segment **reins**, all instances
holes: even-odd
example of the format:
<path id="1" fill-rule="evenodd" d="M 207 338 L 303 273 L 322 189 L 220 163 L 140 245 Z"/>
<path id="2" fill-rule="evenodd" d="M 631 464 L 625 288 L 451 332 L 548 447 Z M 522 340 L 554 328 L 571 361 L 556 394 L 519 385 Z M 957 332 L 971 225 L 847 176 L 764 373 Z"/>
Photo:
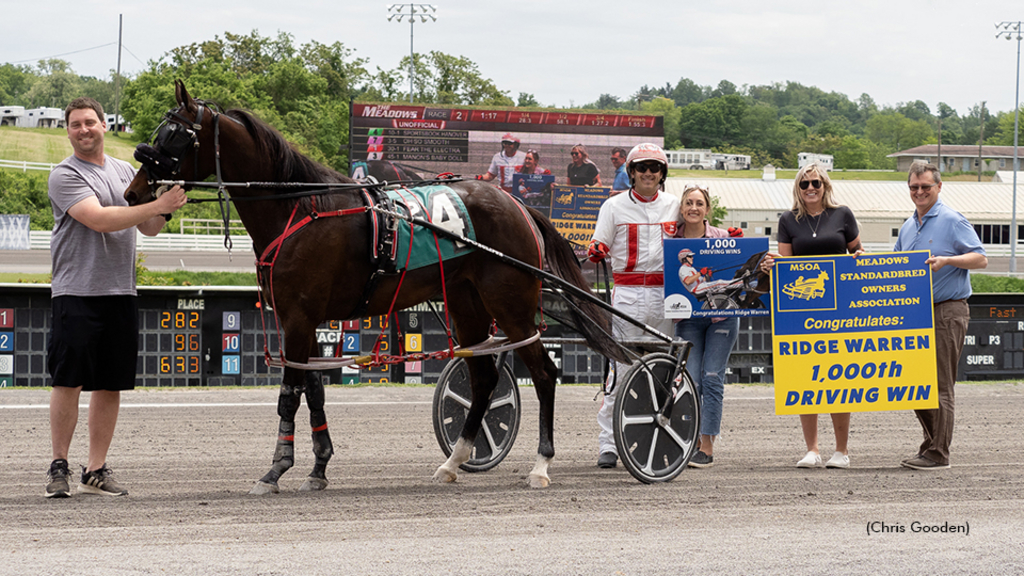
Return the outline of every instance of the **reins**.
<path id="1" fill-rule="evenodd" d="M 312 222 L 325 217 L 372 213 L 406 221 L 413 227 L 418 226 L 434 233 L 444 289 L 444 268 L 437 239 L 441 237 L 483 250 L 506 264 L 529 272 L 542 281 L 548 281 L 574 297 L 594 304 L 651 334 L 666 343 L 672 344 L 672 338 L 626 315 L 617 314 L 613 307 L 590 293 L 564 281 L 559 277 L 507 255 L 489 246 L 450 231 L 427 220 L 369 203 L 361 207 L 318 213 L 314 200 L 312 213 L 298 219 L 298 202 L 294 207 L 283 232 L 265 249 L 256 262 L 258 275 L 262 277 L 264 267 L 269 269 L 268 288 L 271 292 L 269 305 L 274 312 L 279 338 L 282 342 L 273 291 L 273 268 L 285 240 Z M 225 182 L 222 175 L 219 133 L 220 112 L 212 111 L 214 131 L 215 182 L 164 179 L 149 181 L 150 187 L 178 185 L 187 188 L 208 188 L 217 190 L 216 198 L 187 200 L 192 203 L 217 201 L 224 225 L 225 247 L 230 253 L 232 246 L 229 229 L 231 201 L 270 200 L 288 200 L 353 190 L 381 189 L 396 186 L 450 183 L 463 180 L 448 172 L 435 178 L 412 181 L 360 183 L 234 182 Z M 542 330 L 538 329 L 532 337 L 510 344 L 491 344 L 493 338 L 465 349 L 456 348 L 449 329 L 448 334 L 448 350 L 423 355 L 415 353 L 415 359 L 435 359 L 503 352 L 527 345 L 539 339 Z M 264 325 L 264 353 L 268 365 L 308 369 L 324 369 L 323 362 L 313 359 L 306 363 L 297 363 L 286 360 L 282 345 L 279 361 L 272 358 L 266 336 L 265 305 L 261 305 L 261 321 Z M 380 337 L 370 357 L 341 358 L 342 365 L 395 363 L 407 360 L 405 355 L 396 357 L 380 354 Z M 301 189 L 297 192 L 250 198 L 232 198 L 227 193 L 228 188 Z M 200 103 L 196 120 L 192 123 L 175 110 L 168 113 L 168 120 L 174 120 L 198 131 L 204 105 Z M 191 134 L 196 156 L 193 169 L 198 169 L 198 136 Z M 538 256 L 542 267 L 543 254 L 537 237 Z M 521 214 L 532 224 L 531 216 L 520 207 Z M 181 163 L 179 159 L 171 175 L 176 175 Z M 393 299 L 388 312 L 390 317 L 397 299 Z M 574 308 L 579 308 L 567 298 Z"/>

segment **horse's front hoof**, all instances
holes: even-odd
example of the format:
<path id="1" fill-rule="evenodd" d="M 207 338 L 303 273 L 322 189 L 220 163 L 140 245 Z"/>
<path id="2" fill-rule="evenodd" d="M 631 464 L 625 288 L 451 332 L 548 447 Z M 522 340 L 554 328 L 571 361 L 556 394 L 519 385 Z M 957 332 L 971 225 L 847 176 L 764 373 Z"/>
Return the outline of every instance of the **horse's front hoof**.
<path id="1" fill-rule="evenodd" d="M 308 477 L 298 490 L 301 492 L 308 492 L 321 491 L 327 488 L 328 482 L 326 479 L 312 477 Z"/>
<path id="2" fill-rule="evenodd" d="M 548 470 L 551 464 L 552 458 L 538 454 L 537 460 L 534 467 L 529 474 L 529 483 L 532 488 L 547 488 L 550 484 L 550 478 L 548 474 Z"/>
<path id="3" fill-rule="evenodd" d="M 250 491 L 249 495 L 257 495 L 276 494 L 280 492 L 277 483 L 267 483 L 262 481 L 258 481 Z"/>
<path id="4" fill-rule="evenodd" d="M 452 483 L 456 482 L 458 475 L 454 472 L 447 469 L 443 466 L 440 466 L 431 479 L 437 483 Z"/>

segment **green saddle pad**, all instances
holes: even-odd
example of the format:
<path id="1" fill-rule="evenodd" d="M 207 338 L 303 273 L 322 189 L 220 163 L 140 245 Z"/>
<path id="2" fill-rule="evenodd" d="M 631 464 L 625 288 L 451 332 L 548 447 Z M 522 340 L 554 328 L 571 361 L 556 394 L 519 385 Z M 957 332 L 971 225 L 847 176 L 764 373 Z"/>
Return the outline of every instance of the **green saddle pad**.
<path id="1" fill-rule="evenodd" d="M 476 241 L 475 231 L 465 206 L 460 197 L 449 186 L 436 185 L 422 187 L 384 190 L 390 199 L 407 207 L 412 217 L 426 220 L 452 233 Z M 399 219 L 395 262 L 397 269 L 413 269 L 438 264 L 438 246 L 442 260 L 463 256 L 475 249 L 471 246 L 436 235 L 432 231 L 416 225 L 415 230 L 408 221 Z"/>

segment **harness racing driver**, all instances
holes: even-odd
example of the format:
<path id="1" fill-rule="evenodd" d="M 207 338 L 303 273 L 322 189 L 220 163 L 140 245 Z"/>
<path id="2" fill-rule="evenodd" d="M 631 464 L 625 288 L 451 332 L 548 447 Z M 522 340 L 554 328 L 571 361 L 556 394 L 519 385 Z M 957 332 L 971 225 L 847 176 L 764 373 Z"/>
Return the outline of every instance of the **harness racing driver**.
<path id="1" fill-rule="evenodd" d="M 610 257 L 614 283 L 612 302 L 615 309 L 667 335 L 672 334 L 672 322 L 664 317 L 663 262 L 663 239 L 674 236 L 679 209 L 679 199 L 663 191 L 668 169 L 667 157 L 659 145 L 643 143 L 634 147 L 627 156 L 626 167 L 631 186 L 629 192 L 610 197 L 601 207 L 588 253 L 590 260 L 596 262 Z M 614 386 L 616 375 L 624 376 L 630 365 L 617 363 L 610 372 L 604 391 L 604 400 L 598 413 L 599 435 L 599 468 L 612 468 L 616 466 L 617 456 L 613 430 Z M 613 317 L 613 326 L 616 338 L 622 340 L 655 339 L 641 329 L 618 317 Z"/>

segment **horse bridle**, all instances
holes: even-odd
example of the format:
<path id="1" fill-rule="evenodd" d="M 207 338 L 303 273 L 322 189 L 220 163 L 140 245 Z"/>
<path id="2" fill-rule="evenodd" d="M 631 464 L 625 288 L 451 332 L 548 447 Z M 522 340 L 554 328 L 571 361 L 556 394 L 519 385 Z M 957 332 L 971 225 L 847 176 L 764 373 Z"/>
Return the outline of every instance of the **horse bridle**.
<path id="1" fill-rule="evenodd" d="M 205 111 L 209 107 L 214 121 L 215 149 L 219 149 L 217 145 L 220 115 L 214 106 L 196 99 L 197 109 L 195 120 L 191 120 L 179 112 L 185 107 L 184 103 L 175 109 L 168 111 L 150 139 L 151 143 L 142 143 L 137 145 L 134 156 L 141 164 L 152 190 L 156 181 L 176 179 L 180 174 L 183 159 L 190 149 L 194 152 L 193 171 L 198 168 L 200 142 L 197 135 L 202 128 Z M 216 155 L 217 183 L 221 182 L 220 173 L 219 150 Z M 162 186 L 152 193 L 157 197 L 168 187 Z"/>
<path id="2" fill-rule="evenodd" d="M 221 115 L 216 104 L 196 99 L 197 111 L 194 121 L 179 113 L 186 105 L 181 103 L 176 109 L 168 111 L 155 131 L 155 136 L 151 138 L 153 144 L 143 143 L 137 145 L 134 156 L 141 164 L 154 197 L 158 197 L 170 187 L 165 184 L 156 189 L 155 185 L 158 180 L 171 180 L 179 176 L 182 162 L 189 149 L 194 150 L 193 177 L 197 176 L 200 143 L 197 135 L 201 129 L 205 111 L 209 107 L 213 120 L 215 169 L 218 192 L 217 201 L 221 212 L 225 234 L 225 246 L 230 253 L 232 243 L 229 232 L 230 202 L 222 176 L 220 156 L 219 135 L 219 122 Z M 189 190 L 190 186 L 184 186 L 185 190 Z"/>

